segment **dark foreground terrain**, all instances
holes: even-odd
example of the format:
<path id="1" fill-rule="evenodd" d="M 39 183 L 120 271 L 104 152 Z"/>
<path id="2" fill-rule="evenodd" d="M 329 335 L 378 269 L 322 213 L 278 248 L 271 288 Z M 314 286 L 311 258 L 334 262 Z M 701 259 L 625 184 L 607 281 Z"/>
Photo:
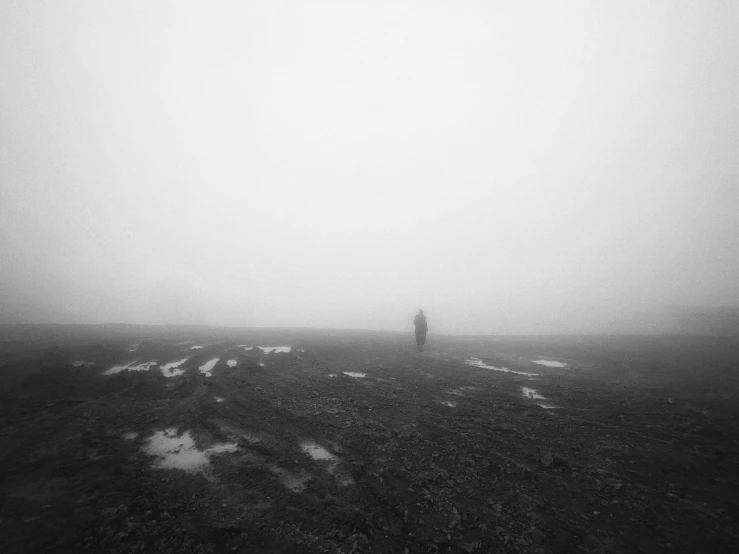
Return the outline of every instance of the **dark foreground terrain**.
<path id="1" fill-rule="evenodd" d="M 27 552 L 287 552 L 412 552 L 739 552 L 739 406 L 737 402 L 739 339 L 672 337 L 430 337 L 426 352 L 416 352 L 411 334 L 178 327 L 150 328 L 126 326 L 0 326 L 0 553 Z M 567 365 L 553 368 L 533 362 L 542 359 Z M 105 373 L 126 363 L 138 369 Z M 290 346 L 278 351 L 256 347 Z"/>

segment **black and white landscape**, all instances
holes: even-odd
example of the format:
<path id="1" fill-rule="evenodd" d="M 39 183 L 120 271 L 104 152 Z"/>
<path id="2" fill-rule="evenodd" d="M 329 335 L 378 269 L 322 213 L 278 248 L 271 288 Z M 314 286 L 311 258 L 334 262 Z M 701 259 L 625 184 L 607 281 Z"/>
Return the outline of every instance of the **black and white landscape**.
<path id="1" fill-rule="evenodd" d="M 739 553 L 739 2 L 728 0 L 46 0 L 0 0 L 0 554 L 72 553 L 533 554 Z"/>
<path id="2" fill-rule="evenodd" d="M 0 328 L 0 494 L 0 547 L 3 552 L 574 552 L 734 552 L 739 545 L 737 369 L 739 350 L 738 338 L 573 336 L 548 337 L 430 336 L 430 345 L 419 354 L 409 333 L 130 326 L 4 326 Z"/>

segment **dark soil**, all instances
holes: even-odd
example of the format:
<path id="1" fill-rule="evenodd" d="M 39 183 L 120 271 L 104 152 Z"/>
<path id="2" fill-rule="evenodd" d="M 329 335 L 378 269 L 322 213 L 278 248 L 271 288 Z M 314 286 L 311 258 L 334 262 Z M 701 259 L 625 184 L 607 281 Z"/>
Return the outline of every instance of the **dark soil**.
<path id="1" fill-rule="evenodd" d="M 240 552 L 331 553 L 524 552 L 739 552 L 739 406 L 737 402 L 739 339 L 670 337 L 429 337 L 425 351 L 418 353 L 412 333 L 113 326 L 0 326 L 0 552 Z M 172 427 L 190 432 L 201 450 L 218 443 L 237 443 L 237 451 L 210 456 L 211 470 L 192 473 L 154 467 L 155 457 L 141 450 L 153 433 Z M 103 375 L 113 365 L 135 361 L 171 362 L 189 356 L 182 375 L 166 379 L 159 369 Z M 333 462 L 314 460 L 300 448 L 305 441 L 317 442 L 336 457 Z M 491 366 L 539 375 L 533 377 L 466 365 L 472 355 Z M 292 352 L 264 354 L 238 346 L 292 346 Z M 532 363 L 538 358 L 567 362 L 566 368 L 550 368 Z M 221 359 L 207 378 L 197 368 L 213 357 Z M 547 400 L 524 397 L 522 387 L 530 387 Z M 288 490 L 284 476 L 297 477 L 303 485 Z M 343 372 L 365 372 L 365 378 L 350 377 Z"/>

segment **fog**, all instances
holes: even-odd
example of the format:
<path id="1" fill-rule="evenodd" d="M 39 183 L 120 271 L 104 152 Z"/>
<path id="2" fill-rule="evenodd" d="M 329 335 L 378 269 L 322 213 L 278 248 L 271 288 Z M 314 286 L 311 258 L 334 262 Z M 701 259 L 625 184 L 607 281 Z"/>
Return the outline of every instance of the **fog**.
<path id="1" fill-rule="evenodd" d="M 208 2 L 94 1 L 21 1 L 0 2 L 0 322 L 204 324 L 411 330 L 413 313 L 423 307 L 432 333 L 578 333 L 670 331 L 665 314 L 678 309 L 739 308 L 739 4 L 732 1 L 571 2 L 299 1 Z"/>

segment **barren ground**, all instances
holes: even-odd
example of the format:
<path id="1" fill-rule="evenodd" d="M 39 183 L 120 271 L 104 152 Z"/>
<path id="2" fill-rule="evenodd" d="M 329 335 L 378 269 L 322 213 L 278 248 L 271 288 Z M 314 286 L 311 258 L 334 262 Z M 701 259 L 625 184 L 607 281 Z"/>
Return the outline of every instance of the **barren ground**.
<path id="1" fill-rule="evenodd" d="M 411 333 L 115 326 L 0 326 L 0 552 L 287 552 L 412 552 L 739 552 L 739 406 L 737 402 L 739 339 L 670 337 L 449 337 L 431 335 L 425 352 L 417 353 Z M 146 451 L 155 435 L 163 441 L 162 457 Z M 123 364 L 142 369 L 103 374 Z M 533 362 L 543 359 L 567 365 L 553 368 Z M 257 347 L 289 346 L 291 351 L 266 351 Z M 186 358 L 180 366 L 163 366 Z"/>

